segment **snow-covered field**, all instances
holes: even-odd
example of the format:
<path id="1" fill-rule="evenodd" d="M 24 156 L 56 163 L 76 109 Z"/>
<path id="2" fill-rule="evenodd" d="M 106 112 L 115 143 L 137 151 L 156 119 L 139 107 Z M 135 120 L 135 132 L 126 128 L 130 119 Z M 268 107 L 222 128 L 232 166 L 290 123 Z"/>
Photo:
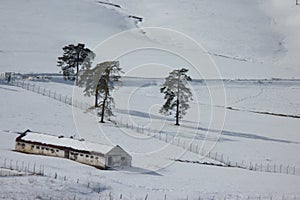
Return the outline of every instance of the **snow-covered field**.
<path id="1" fill-rule="evenodd" d="M 59 174 L 62 180 L 65 175 L 69 181 L 61 180 L 60 184 L 69 189 L 78 190 L 77 197 L 84 198 L 97 198 L 102 194 L 104 198 L 108 198 L 110 191 L 115 197 L 122 194 L 128 198 L 141 198 L 148 194 L 153 198 L 163 198 L 166 193 L 169 198 L 199 197 L 208 198 L 214 196 L 221 198 L 225 196 L 235 198 L 235 195 L 246 198 L 264 196 L 281 198 L 284 194 L 288 199 L 298 195 L 299 175 L 257 172 L 234 168 L 215 167 L 189 163 L 179 163 L 172 160 L 178 158 L 184 160 L 208 162 L 217 162 L 207 158 L 203 160 L 200 156 L 173 145 L 169 146 L 164 142 L 152 137 L 147 137 L 124 127 L 117 128 L 112 124 L 99 125 L 98 118 L 91 114 L 70 106 L 50 98 L 17 87 L 2 85 L 1 92 L 6 98 L 2 98 L 1 105 L 5 105 L 1 114 L 2 139 L 1 148 L 3 153 L 1 157 L 2 164 L 7 159 L 29 162 L 34 162 L 45 165 L 45 174 L 53 178 L 28 177 L 34 183 L 21 185 L 24 190 L 39 182 L 52 184 L 59 180 L 53 180 L 54 174 Z M 227 110 L 223 132 L 213 151 L 224 154 L 224 159 L 228 158 L 233 162 L 238 161 L 275 165 L 279 168 L 280 164 L 299 167 L 300 163 L 299 156 L 299 136 L 295 130 L 299 129 L 298 119 L 268 115 L 257 114 L 245 111 L 237 111 Z M 125 78 L 121 86 L 114 94 L 116 101 L 116 119 L 130 123 L 176 133 L 184 138 L 196 134 L 195 140 L 201 144 L 206 142 L 203 138 L 206 134 L 210 135 L 209 126 L 210 114 L 210 101 L 204 84 L 195 82 L 191 85 L 200 100 L 200 123 L 194 120 L 193 115 L 188 115 L 184 120 L 180 129 L 175 129 L 172 118 L 165 118 L 157 113 L 158 105 L 163 100 L 158 90 L 162 79 Z M 102 171 L 67 160 L 40 156 L 25 155 L 11 151 L 14 147 L 15 132 L 22 131 L 28 128 L 52 134 L 71 136 L 76 134 L 91 141 L 101 142 L 105 141 L 120 145 L 133 155 L 133 168 L 114 171 Z M 228 105 L 243 109 L 261 110 L 264 108 L 273 112 L 284 111 L 283 107 L 293 107 L 293 90 L 297 93 L 300 89 L 298 82 L 278 83 L 265 83 L 263 87 L 260 83 L 242 83 L 236 81 L 225 84 Z M 72 94 L 73 85 L 54 82 L 44 82 L 28 81 L 61 92 Z M 282 89 L 292 97 L 285 96 L 288 101 L 282 102 L 281 97 L 275 94 Z M 44 191 L 40 193 L 32 189 L 32 194 L 49 196 L 50 188 L 48 193 Z M 9 196 L 14 196 L 11 189 L 4 189 L 3 194 Z M 272 99 L 273 104 L 267 107 L 268 102 L 262 101 L 267 97 Z M 19 103 L 21 97 L 23 102 L 31 102 L 32 106 L 26 106 Z M 24 178 L 14 177 L 13 180 L 23 182 Z M 262 95 L 252 95 L 260 92 L 260 87 L 264 88 Z M 96 185 L 94 189 L 87 187 L 88 183 Z M 215 90 L 220 89 L 220 84 L 215 82 Z M 198 105 L 195 100 L 192 104 L 192 110 Z M 97 194 L 98 188 L 104 187 L 101 194 Z M 58 197 L 61 190 L 53 189 Z M 2 184 L 10 183 L 4 177 Z M 81 181 L 83 186 L 78 186 L 77 179 Z M 294 110 L 293 114 L 297 115 L 300 113 Z M 16 195 L 23 194 L 21 189 Z M 286 126 L 277 126 L 280 122 Z M 160 170 L 151 172 L 151 169 L 160 169 Z M 67 199 L 66 193 L 61 195 Z M 248 105 L 257 105 L 254 108 Z"/>
<path id="2" fill-rule="evenodd" d="M 31 84 L 38 91 L 46 89 L 50 94 L 72 100 L 72 104 L 93 106 L 93 98 L 83 96 L 82 89 L 73 86 L 72 82 L 63 80 L 58 73 L 60 69 L 56 65 L 57 57 L 61 55 L 61 48 L 70 43 L 83 42 L 97 53 L 96 63 L 111 56 L 118 57 L 125 74 L 113 95 L 116 101 L 114 123 L 98 124 L 99 118 L 93 113 L 40 94 L 7 84 L 0 79 L 0 167 L 11 165 L 12 168 L 25 163 L 29 166 L 44 166 L 45 176 L 25 175 L 18 171 L 22 176 L 7 176 L 8 169 L 0 169 L 5 176 L 0 178 L 0 199 L 274 199 L 300 199 L 300 193 L 300 122 L 300 95 L 299 47 L 300 35 L 299 10 L 294 1 L 262 0 L 247 1 L 233 0 L 150 1 L 142 0 L 120 1 L 66 0 L 62 1 L 32 0 L 25 1 L 13 0 L 2 0 L 0 6 L 0 72 L 18 72 L 29 75 L 27 79 L 16 78 L 20 83 Z M 57 135 L 73 136 L 96 142 L 118 144 L 133 156 L 131 168 L 104 171 L 65 159 L 25 154 L 13 151 L 15 138 L 26 129 Z M 178 67 L 187 67 L 195 80 L 190 84 L 194 97 L 189 111 L 182 121 L 180 127 L 174 126 L 174 118 L 163 116 L 157 112 L 164 101 L 159 89 L 169 71 Z M 249 168 L 254 166 L 259 170 L 251 170 L 234 167 L 215 166 L 198 163 L 224 164 L 229 162 L 243 164 Z M 194 147 L 202 149 L 206 155 L 190 152 Z M 51 77 L 45 80 L 34 80 L 36 75 Z M 220 163 L 214 157 L 215 153 L 224 160 Z M 140 23 L 129 15 L 143 18 Z M 174 139 L 169 141 L 166 135 Z"/>

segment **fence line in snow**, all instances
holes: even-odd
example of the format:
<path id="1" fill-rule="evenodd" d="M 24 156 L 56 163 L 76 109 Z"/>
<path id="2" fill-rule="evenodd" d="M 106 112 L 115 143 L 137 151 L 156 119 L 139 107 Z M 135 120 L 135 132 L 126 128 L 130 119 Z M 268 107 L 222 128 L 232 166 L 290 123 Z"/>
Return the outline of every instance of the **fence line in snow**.
<path id="1" fill-rule="evenodd" d="M 278 195 L 256 194 L 247 195 L 241 194 L 228 194 L 224 195 L 208 194 L 203 193 L 201 194 L 188 196 L 179 195 L 181 196 L 176 196 L 175 199 L 189 200 L 193 199 L 202 200 L 213 200 L 217 199 L 224 200 L 300 200 L 299 196 L 293 195 L 287 194 L 289 195 Z M 103 199 L 108 200 L 123 200 L 137 199 L 146 200 L 153 199 L 170 200 L 174 199 L 174 195 L 172 195 L 172 193 L 161 194 L 161 196 L 159 199 L 158 195 L 152 195 L 151 193 L 147 193 L 143 195 L 132 194 L 114 193 L 110 191 L 101 191 L 99 192 L 97 190 L 96 188 L 92 188 L 94 192 L 98 192 L 99 193 L 99 198 L 99 200 Z M 84 200 L 91 199 L 92 198 L 86 198 L 82 197 L 79 195 L 74 194 L 74 196 L 70 196 L 69 199 L 72 200 L 79 200 L 86 199 Z M 41 198 L 39 197 L 43 197 L 46 199 L 51 199 L 51 194 L 50 196 L 46 195 L 38 195 L 37 193 L 37 199 Z"/>
<path id="2" fill-rule="evenodd" d="M 234 167 L 248 170 L 266 172 L 276 173 L 280 173 L 294 175 L 300 175 L 300 171 L 296 166 L 279 164 L 269 163 L 255 163 L 257 162 L 235 161 L 231 160 L 230 158 L 222 153 L 211 151 L 207 153 L 203 151 L 201 142 L 196 139 L 190 139 L 179 136 L 175 136 L 165 132 L 134 125 L 127 122 L 125 123 L 121 120 L 116 120 L 116 124 L 121 128 L 127 128 L 133 130 L 138 133 L 149 137 L 153 137 L 164 142 L 173 144 L 174 145 L 186 149 L 186 150 L 200 155 L 211 159 L 219 162 L 227 167 Z"/>
<path id="3" fill-rule="evenodd" d="M 31 83 L 24 81 L 14 80 L 10 82 L 11 85 L 22 88 L 26 90 L 31 91 L 35 93 L 43 95 L 66 104 L 71 105 L 80 109 L 83 110 L 87 111 L 91 107 L 89 104 L 81 102 L 77 100 L 75 100 L 73 101 L 72 97 L 68 96 L 69 95 L 64 95 L 55 91 L 50 90 L 35 84 L 31 84 Z"/>
<path id="4" fill-rule="evenodd" d="M 44 165 L 39 165 L 35 163 L 26 162 L 17 160 L 14 160 L 5 158 L 1 160 L 0 161 L 0 177 L 7 176 L 11 176 L 30 175 L 39 175 L 44 176 Z"/>
<path id="5" fill-rule="evenodd" d="M 175 136 L 163 131 L 158 130 L 144 127 L 143 126 L 135 125 L 132 123 L 125 122 L 121 119 L 116 118 L 114 122 L 117 126 L 121 128 L 125 128 L 133 130 L 137 133 L 156 138 L 157 139 L 174 145 L 185 149 L 189 151 L 214 160 L 219 162 L 228 167 L 235 167 L 244 169 L 249 170 L 265 172 L 280 173 L 294 175 L 300 175 L 300 169 L 296 168 L 296 166 L 287 165 L 270 163 L 261 163 L 241 161 L 233 161 L 227 156 L 222 153 L 210 151 L 207 153 L 204 152 L 200 143 L 197 139 L 192 139 L 185 138 L 181 136 Z M 10 84 L 14 86 L 20 87 L 27 90 L 46 96 L 61 102 L 75 107 L 85 111 L 92 111 L 89 104 L 81 102 L 77 100 L 73 101 L 72 97 L 67 95 L 63 95 L 54 91 L 44 88 L 34 84 L 31 84 L 25 81 L 13 80 Z"/>

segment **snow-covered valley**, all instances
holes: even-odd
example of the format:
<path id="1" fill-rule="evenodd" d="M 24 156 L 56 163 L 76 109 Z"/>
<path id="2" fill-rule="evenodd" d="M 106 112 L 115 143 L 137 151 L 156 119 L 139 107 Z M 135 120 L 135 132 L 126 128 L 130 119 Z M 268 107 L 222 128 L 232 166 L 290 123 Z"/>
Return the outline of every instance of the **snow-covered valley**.
<path id="1" fill-rule="evenodd" d="M 300 133 L 300 90 L 299 45 L 300 38 L 299 7 L 292 1 L 265 0 L 243 1 L 236 0 L 220 1 L 203 0 L 177 1 L 120 1 L 66 0 L 62 1 L 32 0 L 25 1 L 13 0 L 2 0 L 0 7 L 0 164 L 0 199 L 300 199 Z M 91 108 L 95 99 L 83 95 L 83 89 L 75 86 L 73 82 L 64 80 L 56 63 L 64 45 L 83 42 L 96 53 L 95 64 L 107 60 L 118 59 L 124 73 L 113 95 L 116 105 L 114 112 L 116 116 L 104 124 L 99 124 L 99 118 Z M 102 170 L 66 159 L 14 152 L 16 137 L 27 129 L 59 136 L 82 138 L 91 142 L 120 145 L 132 155 L 132 167 Z M 187 115 L 181 120 L 181 126 L 174 126 L 174 116 L 166 117 L 158 112 L 164 101 L 160 88 L 169 72 L 178 67 L 187 67 L 193 80 L 189 83 L 193 96 Z M 44 176 L 25 174 L 26 169 L 44 170 Z M 13 72 L 17 74 L 9 84 L 4 80 L 4 72 Z"/>

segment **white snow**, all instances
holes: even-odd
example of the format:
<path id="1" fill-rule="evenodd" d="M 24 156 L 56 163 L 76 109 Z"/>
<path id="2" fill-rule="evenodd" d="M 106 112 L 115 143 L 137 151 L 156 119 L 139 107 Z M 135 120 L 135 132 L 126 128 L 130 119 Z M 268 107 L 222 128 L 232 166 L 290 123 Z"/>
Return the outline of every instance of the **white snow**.
<path id="1" fill-rule="evenodd" d="M 7 107 L 11 105 L 19 105 L 19 100 L 22 96 L 24 102 L 30 102 L 39 109 L 32 109 L 32 106 L 24 106 L 16 107 L 18 113 L 23 113 L 23 115 L 14 115 L 2 108 L 1 127 L 9 132 L 1 131 L 1 164 L 6 159 L 10 159 L 27 162 L 32 162 L 45 165 L 45 173 L 53 178 L 56 172 L 62 180 L 65 175 L 68 181 L 62 182 L 67 188 L 78 187 L 78 191 L 90 191 L 83 195 L 79 192 L 75 194 L 79 197 L 84 197 L 95 199 L 102 195 L 107 199 L 110 191 L 115 197 L 122 194 L 128 198 L 144 198 L 148 193 L 153 199 L 162 198 L 166 193 L 168 198 L 198 197 L 209 198 L 215 196 L 221 198 L 227 197 L 256 198 L 260 196 L 278 198 L 284 195 L 288 198 L 293 198 L 298 195 L 299 176 L 250 171 L 234 168 L 215 167 L 189 163 L 179 163 L 172 160 L 178 158 L 185 160 L 217 163 L 207 158 L 203 159 L 198 155 L 188 152 L 183 149 L 148 136 L 140 134 L 133 130 L 122 127 L 117 128 L 112 124 L 99 125 L 98 118 L 91 113 L 86 113 L 76 108 L 71 111 L 69 106 L 44 96 L 15 87 L 2 85 L 0 94 L 10 98 L 9 104 L 3 97 L 1 104 Z M 295 130 L 299 129 L 298 119 L 287 118 L 257 114 L 246 112 L 228 111 L 224 131 L 213 151 L 224 154 L 224 159 L 227 155 L 230 160 L 257 163 L 270 164 L 270 166 L 282 164 L 298 167 L 300 163 L 298 158 L 299 146 L 299 136 Z M 68 137 L 75 134 L 69 134 L 68 127 L 73 127 L 76 123 L 76 136 L 92 142 L 110 144 L 119 144 L 131 154 L 133 167 L 130 171 L 102 171 L 63 159 L 41 156 L 25 155 L 11 151 L 14 147 L 14 141 L 17 136 L 13 131 L 20 131 L 30 127 L 34 130 L 43 130 L 54 135 L 64 135 Z M 180 130 L 173 126 L 173 118 L 165 118 L 157 114 L 158 104 L 162 100 L 162 96 L 158 93 L 159 85 L 162 80 L 156 79 L 146 79 L 124 78 L 122 85 L 115 93 L 118 120 L 127 121 L 139 125 L 176 133 L 181 137 L 192 137 L 196 134 L 195 142 L 207 142 L 203 139 L 207 130 L 199 130 L 195 132 L 196 123 L 191 110 L 183 121 Z M 229 102 L 234 102 L 238 99 L 247 99 L 245 105 L 239 100 L 239 108 L 247 109 L 249 104 L 255 104 L 258 110 L 265 107 L 261 99 L 266 97 L 262 95 L 251 95 L 261 88 L 259 83 L 245 83 L 243 88 L 239 82 L 231 82 L 225 85 L 227 93 L 232 94 L 227 97 Z M 268 95 L 273 101 L 273 106 L 269 109 L 276 109 L 281 102 L 276 91 L 284 90 L 288 94 L 299 90 L 299 86 L 292 83 L 280 85 L 269 83 L 264 86 L 263 94 Z M 201 97 L 201 120 L 200 127 L 204 128 L 208 127 L 210 112 L 209 99 L 204 85 L 195 82 L 192 86 Z M 73 86 L 49 81 L 49 88 L 56 89 L 60 88 L 67 93 L 71 91 Z M 3 189 L 3 195 L 15 197 L 22 194 L 25 190 L 30 188 L 30 184 L 24 184 L 19 193 L 11 194 L 12 189 Z M 52 193 L 53 189 L 48 189 L 42 193 L 36 192 L 37 195 L 66 197 L 58 191 Z M 46 180 L 42 178 L 35 178 L 32 182 L 36 184 L 41 181 L 47 185 L 56 180 Z M 86 187 L 89 182 L 96 187 L 95 191 L 91 191 Z M 294 105 L 292 99 L 285 96 L 289 101 L 284 102 L 290 107 Z M 60 124 L 63 119 L 65 129 L 58 126 L 51 126 L 51 124 Z M 98 187 L 107 188 L 99 194 L 96 192 Z M 32 118 L 42 112 L 46 117 Z M 37 125 L 47 119 L 47 124 L 43 126 Z M 33 83 L 47 86 L 46 82 L 35 82 Z M 50 117 L 53 111 L 57 112 L 55 117 Z M 2 179 L 5 183 L 10 184 L 10 180 Z M 76 185 L 77 179 L 84 185 Z M 218 89 L 220 85 L 216 83 L 214 88 Z M 277 126 L 280 122 L 287 126 Z M 150 170 L 163 168 L 157 171 Z M 44 100 L 48 106 L 44 106 Z M 291 88 L 289 84 L 294 84 Z M 129 115 L 126 110 L 130 110 Z M 18 122 L 16 127 L 14 122 Z"/>
<path id="2" fill-rule="evenodd" d="M 46 0 L 32 0 L 26 1 L 12 0 L 2 0 L 0 7 L 0 43 L 1 47 L 0 52 L 0 57 L 1 61 L 0 66 L 1 70 L 5 71 L 26 72 L 58 72 L 60 68 L 56 67 L 57 57 L 62 54 L 62 47 L 71 43 L 84 42 L 88 48 L 93 48 L 95 45 L 111 35 L 127 29 L 134 28 L 134 24 L 126 17 L 114 10 L 106 8 L 94 1 L 80 0 L 73 1 L 69 0 L 64 1 L 56 0 L 50 2 Z"/>
<path id="3" fill-rule="evenodd" d="M 0 172 L 7 174 L 1 167 L 20 169 L 22 164 L 30 167 L 43 165 L 46 177 L 34 176 L 24 176 L 0 177 L 0 199 L 112 199 L 198 199 L 275 199 L 299 199 L 300 138 L 298 132 L 300 128 L 299 118 L 255 113 L 255 112 L 300 116 L 299 50 L 300 33 L 299 12 L 300 6 L 296 6 L 294 0 L 255 0 L 251 1 L 229 0 L 225 1 L 197 0 L 152 1 L 140 0 L 123 1 L 119 0 L 104 1 L 120 5 L 120 8 L 90 0 L 29 0 L 25 1 L 11 0 L 2 0 L 0 6 L 0 72 L 12 71 L 52 77 L 48 80 L 29 78 L 24 82 L 50 90 L 54 93 L 92 106 L 93 98 L 83 96 L 82 91 L 56 74 L 60 70 L 56 65 L 57 57 L 61 55 L 63 45 L 82 42 L 97 53 L 95 64 L 111 55 L 118 56 L 126 77 L 113 94 L 116 101 L 115 120 L 124 124 L 117 127 L 112 121 L 101 125 L 95 113 L 79 109 L 42 95 L 0 82 Z M 132 156 L 132 168 L 109 171 L 104 171 L 66 159 L 36 155 L 24 154 L 14 151 L 15 138 L 27 129 L 53 135 L 49 136 L 34 135 L 32 139 L 56 144 L 61 143 L 82 148 L 81 144 L 71 144 L 69 137 L 84 138 L 86 143 L 101 144 L 109 146 L 120 145 Z M 180 127 L 174 126 L 174 118 L 160 115 L 158 111 L 164 100 L 159 90 L 165 76 L 174 68 L 187 67 L 193 79 L 210 78 L 202 81 L 196 80 L 190 84 L 194 97 L 187 115 L 182 119 Z M 235 162 L 268 166 L 278 169 L 283 165 L 285 171 L 280 173 L 253 171 L 231 167 L 224 167 L 199 164 L 204 163 L 220 164 L 220 162 L 189 151 L 187 145 L 191 143 L 223 156 L 224 160 Z M 135 22 L 129 15 L 143 17 L 143 22 Z M 166 143 L 165 134 L 176 139 Z M 185 148 L 179 147 L 176 143 L 186 143 Z M 162 28 L 161 32 L 147 26 Z M 179 162 L 174 159 L 179 159 L 191 162 Z M 219 78 L 231 79 L 223 82 Z M 144 128 L 145 134 L 137 130 Z M 59 134 L 65 137 L 58 139 Z M 290 168 L 289 174 L 284 173 Z"/>

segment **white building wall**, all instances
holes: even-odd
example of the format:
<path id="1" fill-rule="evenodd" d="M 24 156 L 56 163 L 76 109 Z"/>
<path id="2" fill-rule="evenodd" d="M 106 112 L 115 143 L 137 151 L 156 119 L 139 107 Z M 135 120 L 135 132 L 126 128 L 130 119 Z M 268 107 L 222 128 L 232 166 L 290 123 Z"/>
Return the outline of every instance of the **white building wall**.
<path id="1" fill-rule="evenodd" d="M 117 146 L 111 150 L 106 156 L 106 160 L 107 166 L 112 167 L 122 167 L 131 166 L 131 163 L 132 157 L 125 152 L 124 150 Z"/>
<path id="2" fill-rule="evenodd" d="M 122 149 L 120 147 L 116 146 L 110 152 L 105 155 L 100 155 L 99 153 L 95 153 L 91 152 L 90 154 L 77 152 L 78 151 L 69 151 L 69 155 L 67 158 L 78 162 L 97 167 L 105 169 L 107 166 L 110 167 L 120 167 L 131 166 L 131 163 L 132 157 L 128 154 Z M 18 142 L 16 140 L 15 147 L 16 151 L 24 152 L 27 153 L 43 155 L 50 156 L 65 158 L 65 151 L 69 150 L 65 150 L 49 147 L 47 145 L 43 145 L 33 144 L 22 141 Z"/>
<path id="3" fill-rule="evenodd" d="M 38 154 L 50 156 L 60 157 L 64 157 L 64 150 L 61 150 L 56 148 L 52 148 L 44 145 L 40 145 L 32 144 L 24 142 L 16 142 L 15 147 L 16 150 L 22 152 L 30 153 L 34 154 Z"/>
<path id="4" fill-rule="evenodd" d="M 105 158 L 102 156 L 94 154 L 86 154 L 74 151 L 71 151 L 70 154 L 70 159 L 78 162 L 94 166 L 101 168 L 105 168 L 106 167 L 105 162 Z"/>

